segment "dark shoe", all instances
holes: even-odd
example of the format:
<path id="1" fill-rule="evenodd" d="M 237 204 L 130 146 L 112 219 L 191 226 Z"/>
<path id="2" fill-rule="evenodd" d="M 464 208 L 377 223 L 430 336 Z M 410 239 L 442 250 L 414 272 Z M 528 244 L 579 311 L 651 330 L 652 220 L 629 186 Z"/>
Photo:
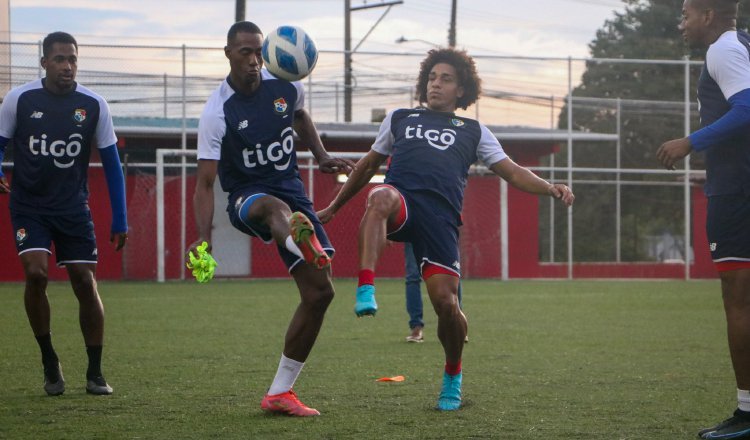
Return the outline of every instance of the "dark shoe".
<path id="1" fill-rule="evenodd" d="M 86 390 L 87 394 L 100 395 L 109 395 L 113 393 L 113 389 L 109 386 L 103 376 L 99 376 L 87 379 Z"/>
<path id="2" fill-rule="evenodd" d="M 712 427 L 701 430 L 697 435 L 703 439 L 750 439 L 750 413 L 737 409 L 731 417 Z"/>
<path id="3" fill-rule="evenodd" d="M 53 367 L 44 369 L 44 389 L 47 394 L 51 396 L 55 396 L 62 395 L 65 390 L 65 383 L 60 363 L 59 362 Z"/>

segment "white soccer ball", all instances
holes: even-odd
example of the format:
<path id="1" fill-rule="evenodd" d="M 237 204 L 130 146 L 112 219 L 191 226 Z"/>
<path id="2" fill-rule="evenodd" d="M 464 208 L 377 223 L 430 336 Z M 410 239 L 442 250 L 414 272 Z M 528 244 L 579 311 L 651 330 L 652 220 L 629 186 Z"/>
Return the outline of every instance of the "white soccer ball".
<path id="1" fill-rule="evenodd" d="M 302 79 L 311 73 L 317 61 L 318 51 L 312 38 L 302 29 L 296 26 L 280 26 L 265 37 L 262 47 L 262 57 L 267 70 L 276 77 L 289 81 L 296 81 Z"/>

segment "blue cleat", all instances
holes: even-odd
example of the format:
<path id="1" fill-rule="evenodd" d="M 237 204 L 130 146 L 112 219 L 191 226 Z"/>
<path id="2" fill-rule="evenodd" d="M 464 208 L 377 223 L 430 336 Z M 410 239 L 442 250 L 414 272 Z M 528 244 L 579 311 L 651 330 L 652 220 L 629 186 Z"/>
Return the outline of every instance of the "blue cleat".
<path id="1" fill-rule="evenodd" d="M 462 395 L 461 387 L 462 383 L 462 372 L 460 372 L 456 375 L 452 376 L 444 372 L 442 389 L 438 401 L 437 409 L 441 411 L 453 411 L 457 410 L 461 407 Z"/>
<path id="2" fill-rule="evenodd" d="M 376 313 L 378 308 L 375 300 L 375 289 L 373 285 L 365 284 L 357 288 L 356 297 L 356 301 L 354 310 L 357 317 L 368 316 L 374 316 Z"/>
<path id="3" fill-rule="evenodd" d="M 750 438 L 750 414 L 741 410 L 737 409 L 731 417 L 713 427 L 704 429 L 699 432 L 698 436 L 703 439 L 746 439 Z"/>

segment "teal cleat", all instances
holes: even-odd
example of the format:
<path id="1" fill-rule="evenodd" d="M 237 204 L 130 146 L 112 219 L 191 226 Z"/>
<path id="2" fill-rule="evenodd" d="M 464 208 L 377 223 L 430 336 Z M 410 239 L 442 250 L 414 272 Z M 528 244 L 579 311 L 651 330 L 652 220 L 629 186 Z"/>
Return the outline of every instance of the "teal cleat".
<path id="1" fill-rule="evenodd" d="M 452 376 L 444 372 L 442 389 L 438 401 L 437 409 L 441 411 L 453 411 L 457 410 L 461 407 L 462 395 L 461 387 L 462 383 L 462 372 L 460 372 L 456 375 Z"/>
<path id="2" fill-rule="evenodd" d="M 357 317 L 370 316 L 374 316 L 376 313 L 378 308 L 375 299 L 375 289 L 373 285 L 365 284 L 357 288 L 356 297 L 356 301 L 354 310 Z"/>

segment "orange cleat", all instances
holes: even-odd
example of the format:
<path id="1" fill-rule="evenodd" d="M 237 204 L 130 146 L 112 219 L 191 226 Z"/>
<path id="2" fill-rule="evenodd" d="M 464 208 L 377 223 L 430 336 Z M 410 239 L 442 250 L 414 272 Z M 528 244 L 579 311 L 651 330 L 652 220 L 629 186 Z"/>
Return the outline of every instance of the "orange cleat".
<path id="1" fill-rule="evenodd" d="M 261 409 L 269 412 L 304 417 L 320 415 L 320 412 L 315 409 L 308 407 L 298 400 L 296 393 L 292 390 L 284 393 L 273 395 L 265 395 L 261 403 Z"/>
<path id="2" fill-rule="evenodd" d="M 294 212 L 290 218 L 290 226 L 292 239 L 299 248 L 303 255 L 305 262 L 318 269 L 326 268 L 330 265 L 331 260 L 327 253 L 323 250 L 316 236 L 314 227 L 308 218 L 302 212 Z"/>

